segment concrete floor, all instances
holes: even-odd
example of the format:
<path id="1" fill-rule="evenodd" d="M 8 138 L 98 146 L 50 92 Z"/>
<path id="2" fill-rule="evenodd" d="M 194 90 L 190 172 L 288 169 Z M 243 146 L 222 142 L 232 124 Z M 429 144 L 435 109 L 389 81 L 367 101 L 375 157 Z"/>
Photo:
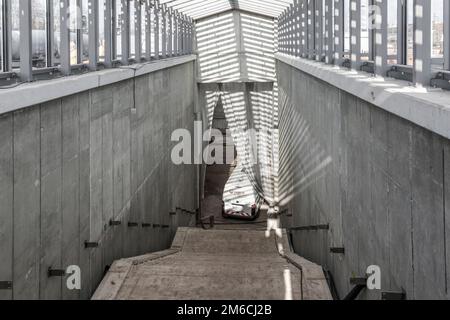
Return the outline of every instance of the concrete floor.
<path id="1" fill-rule="evenodd" d="M 289 262 L 278 250 L 281 242 L 277 240 L 274 234 L 267 238 L 265 232 L 257 230 L 207 230 L 191 228 L 179 228 L 170 250 L 115 262 L 92 299 L 137 300 L 164 300 L 177 299 L 200 300 L 266 300 L 302 299 L 307 292 L 308 275 L 304 274 L 307 268 L 300 268 Z M 322 282 L 317 290 L 316 298 L 330 298 L 328 287 Z M 303 261 L 308 267 L 313 265 Z"/>

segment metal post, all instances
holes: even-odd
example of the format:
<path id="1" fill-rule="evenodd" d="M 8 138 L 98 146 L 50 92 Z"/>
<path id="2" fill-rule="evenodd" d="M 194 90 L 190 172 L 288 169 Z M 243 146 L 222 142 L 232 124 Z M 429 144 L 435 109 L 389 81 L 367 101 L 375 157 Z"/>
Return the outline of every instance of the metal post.
<path id="1" fill-rule="evenodd" d="M 172 11 L 174 9 L 170 8 L 167 11 L 168 17 L 167 15 L 168 27 L 167 34 L 168 32 L 168 38 L 167 55 L 170 57 L 172 57 L 173 51 L 173 27 L 172 20 L 173 16 Z"/>
<path id="2" fill-rule="evenodd" d="M 335 5 L 335 17 L 334 21 L 335 27 L 334 38 L 335 64 L 340 66 L 343 62 L 344 52 L 344 1 L 338 0 L 334 0 Z"/>
<path id="3" fill-rule="evenodd" d="M 46 0 L 46 24 L 47 32 L 46 37 L 47 41 L 46 56 L 46 61 L 47 67 L 52 67 L 55 63 L 53 53 L 54 31 L 54 13 L 53 4 L 54 0 Z"/>
<path id="4" fill-rule="evenodd" d="M 159 22 L 160 24 L 159 17 L 159 2 L 156 0 L 154 0 L 154 15 L 155 19 L 154 32 L 155 52 L 155 59 L 159 59 L 160 55 L 159 54 L 160 50 L 159 45 Z"/>
<path id="5" fill-rule="evenodd" d="M 317 61 L 322 61 L 323 53 L 323 32 L 323 1 L 321 0 L 315 0 L 315 43 L 316 53 L 315 51 L 316 56 L 315 57 Z"/>
<path id="6" fill-rule="evenodd" d="M 414 34 L 414 62 L 413 69 L 414 67 L 413 80 L 414 84 L 421 86 L 427 86 L 430 84 L 431 76 L 431 4 L 429 0 L 414 0 L 414 23 L 415 27 Z"/>
<path id="7" fill-rule="evenodd" d="M 105 43 L 104 54 L 104 65 L 108 68 L 112 66 L 112 60 L 113 44 L 112 40 L 113 34 L 112 29 L 113 31 L 113 23 L 114 19 L 112 17 L 113 10 L 112 9 L 112 4 L 116 4 L 112 1 L 105 1 L 104 11 L 104 22 L 103 20 L 104 28 Z"/>
<path id="8" fill-rule="evenodd" d="M 183 35 L 183 52 L 185 56 L 188 52 L 187 44 L 188 40 L 188 27 L 187 16 L 185 15 L 183 15 L 183 26 L 184 30 Z"/>
<path id="9" fill-rule="evenodd" d="M 300 25 L 300 7 L 299 0 L 295 0 L 294 3 L 294 11 L 293 15 L 294 19 L 294 25 L 295 33 L 294 37 L 295 49 L 294 54 L 297 58 L 298 57 L 300 56 L 301 48 L 301 39 L 300 34 L 301 30 Z"/>
<path id="10" fill-rule="evenodd" d="M 19 4 L 20 20 L 20 77 L 22 81 L 29 82 L 33 80 L 32 69 L 32 35 L 31 31 L 32 29 L 31 6 L 31 1 L 27 0 L 20 0 Z"/>
<path id="11" fill-rule="evenodd" d="M 315 5 L 315 0 L 306 0 L 308 1 L 307 10 L 308 14 L 307 18 L 308 24 L 308 58 L 311 59 L 315 59 L 315 9 L 314 11 Z"/>
<path id="12" fill-rule="evenodd" d="M 161 18 L 162 18 L 161 22 L 162 30 L 162 57 L 163 59 L 166 58 L 167 54 L 167 20 L 166 13 L 167 15 L 167 10 L 165 5 L 162 5 L 161 12 Z"/>
<path id="13" fill-rule="evenodd" d="M 135 38 L 135 62 L 139 64 L 142 58 L 142 33 L 141 26 L 142 28 L 141 7 L 141 1 L 139 0 L 134 0 L 135 9 L 134 12 L 134 17 L 133 17 L 135 22 L 134 26 Z"/>
<path id="14" fill-rule="evenodd" d="M 7 72 L 12 70 L 12 52 L 11 48 L 12 44 L 12 32 L 11 15 L 7 13 L 11 12 L 11 0 L 4 0 L 3 14 L 4 12 L 3 19 L 3 57 L 4 63 L 3 67 L 4 67 L 3 71 Z"/>
<path id="15" fill-rule="evenodd" d="M 194 40 L 194 36 L 195 26 L 194 22 L 192 18 L 189 18 L 190 24 L 190 36 L 189 49 L 189 53 L 192 54 L 193 52 Z"/>
<path id="16" fill-rule="evenodd" d="M 406 64 L 407 36 L 406 38 L 407 30 L 407 11 L 406 0 L 397 0 L 397 64 Z"/>
<path id="17" fill-rule="evenodd" d="M 70 15 L 69 0 L 60 0 L 60 60 L 60 70 L 63 75 L 69 75 L 71 71 L 70 66 L 70 30 L 69 26 L 70 20 Z"/>
<path id="18" fill-rule="evenodd" d="M 334 40 L 333 35 L 333 9 L 332 2 L 330 1 L 326 1 L 325 4 L 325 9 L 324 7 L 326 20 L 325 31 L 325 38 L 326 36 L 325 48 L 326 52 L 325 61 L 328 65 L 333 63 L 333 44 Z"/>
<path id="19" fill-rule="evenodd" d="M 183 56 L 186 52 L 185 45 L 186 27 L 184 16 L 185 15 L 181 15 L 181 53 Z"/>
<path id="20" fill-rule="evenodd" d="M 178 40 L 179 42 L 178 47 L 179 55 L 182 55 L 183 53 L 183 18 L 181 14 L 179 14 L 178 19 L 178 24 L 179 28 L 178 35 Z"/>
<path id="21" fill-rule="evenodd" d="M 295 32 L 294 17 L 294 6 L 295 5 L 291 4 L 288 9 L 288 34 L 289 38 L 288 43 L 288 52 L 290 56 L 294 55 L 294 36 Z"/>
<path id="22" fill-rule="evenodd" d="M 151 41 L 151 31 L 152 25 L 151 12 L 151 4 L 150 0 L 146 0 L 145 3 L 145 15 L 146 19 L 145 30 L 146 44 L 146 48 L 145 57 L 147 61 L 151 61 L 151 52 L 152 48 Z"/>
<path id="23" fill-rule="evenodd" d="M 173 19 L 173 28 L 174 32 L 173 51 L 174 56 L 178 56 L 178 12 L 174 12 Z"/>
<path id="24" fill-rule="evenodd" d="M 301 40 L 301 57 L 307 57 L 307 45 L 308 41 L 307 36 L 307 14 L 306 1 L 308 0 L 300 0 L 300 20 Z"/>
<path id="25" fill-rule="evenodd" d="M 77 17 L 76 18 L 76 22 L 75 26 L 77 39 L 76 44 L 77 42 L 77 64 L 81 64 L 83 59 L 82 58 L 83 49 L 84 43 L 83 45 L 82 31 L 83 33 L 82 26 L 82 15 L 83 11 L 82 0 L 76 0 L 76 5 L 78 9 L 76 12 Z"/>
<path id="26" fill-rule="evenodd" d="M 278 32 L 279 38 L 278 42 L 279 40 L 278 46 L 279 44 L 279 52 L 284 53 L 285 53 L 284 50 L 283 27 L 284 29 L 284 12 L 280 15 L 279 20 L 279 25 Z"/>
<path id="27" fill-rule="evenodd" d="M 444 69 L 446 70 L 450 70 L 450 0 L 444 0 Z"/>
<path id="28" fill-rule="evenodd" d="M 99 36 L 98 19 L 98 0 L 88 0 L 88 15 L 89 49 L 89 69 L 93 71 L 97 70 L 98 54 L 98 40 Z"/>
<path id="29" fill-rule="evenodd" d="M 376 13 L 376 17 L 375 48 L 375 58 L 374 67 L 376 75 L 385 76 L 388 69 L 387 60 L 387 0 L 375 0 L 375 4 L 379 9 Z"/>
<path id="30" fill-rule="evenodd" d="M 128 0 L 120 0 L 122 9 L 121 16 L 121 44 L 122 48 L 121 57 L 121 61 L 122 65 L 127 65 L 129 64 L 130 42 L 130 26 L 129 19 L 130 13 Z"/>
<path id="31" fill-rule="evenodd" d="M 350 54 L 351 62 L 351 67 L 354 69 L 359 69 L 361 65 L 361 0 L 350 0 L 350 33 L 351 55 Z"/>

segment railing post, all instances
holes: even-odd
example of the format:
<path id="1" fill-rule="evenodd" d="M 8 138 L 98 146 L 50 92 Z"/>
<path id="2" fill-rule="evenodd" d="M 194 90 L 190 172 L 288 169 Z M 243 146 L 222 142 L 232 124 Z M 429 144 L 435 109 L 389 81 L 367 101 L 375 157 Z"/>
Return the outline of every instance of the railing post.
<path id="1" fill-rule="evenodd" d="M 12 6 L 11 5 L 11 0 L 5 0 L 3 10 L 4 14 L 3 27 L 2 25 L 4 38 L 3 49 L 3 58 L 4 66 L 3 64 L 4 69 L 2 69 L 6 72 L 12 71 L 12 49 L 11 51 L 12 43 L 12 29 L 11 14 L 10 14 Z"/>
<path id="2" fill-rule="evenodd" d="M 407 20 L 406 22 L 407 15 L 406 0 L 397 0 L 397 64 L 406 64 L 407 51 L 407 41 L 406 37 L 407 29 Z"/>
<path id="3" fill-rule="evenodd" d="M 129 19 L 130 15 L 129 4 L 129 0 L 121 0 L 121 10 L 122 8 L 121 17 L 121 61 L 122 65 L 129 65 L 130 41 L 130 26 Z"/>
<path id="4" fill-rule="evenodd" d="M 134 26 L 135 40 L 135 61 L 136 63 L 140 63 L 142 58 L 142 17 L 141 15 L 142 5 L 140 0 L 134 0 L 135 9 L 134 12 L 134 17 L 133 17 L 135 22 Z"/>
<path id="5" fill-rule="evenodd" d="M 284 26 L 283 22 L 284 16 L 284 12 L 280 15 L 279 19 L 278 36 L 278 48 L 279 52 L 284 53 L 284 47 L 283 30 Z"/>
<path id="6" fill-rule="evenodd" d="M 446 70 L 450 70 L 450 0 L 444 0 L 444 53 L 444 69 Z"/>
<path id="7" fill-rule="evenodd" d="M 26 82 L 30 82 L 33 80 L 32 67 L 32 29 L 31 6 L 31 1 L 27 0 L 20 0 L 19 5 L 19 11 L 20 33 L 20 77 L 22 81 Z"/>
<path id="8" fill-rule="evenodd" d="M 146 0 L 145 3 L 145 14 L 146 20 L 145 27 L 146 47 L 145 57 L 147 61 L 151 61 L 151 52 L 152 48 L 151 41 L 151 34 L 152 22 L 151 15 L 152 17 L 151 10 L 151 4 L 150 0 Z"/>
<path id="9" fill-rule="evenodd" d="M 414 84 L 421 86 L 427 86 L 430 84 L 431 76 L 431 48 L 432 44 L 431 35 L 431 0 L 414 0 L 414 24 L 415 28 L 414 33 L 414 71 L 413 76 Z"/>
<path id="10" fill-rule="evenodd" d="M 301 30 L 300 25 L 300 17 L 299 13 L 300 11 L 299 0 L 294 0 L 293 12 L 294 24 L 294 32 L 295 30 L 294 39 L 294 47 L 295 45 L 294 51 L 294 55 L 297 57 L 301 56 L 300 55 L 301 49 L 301 39 L 300 34 Z"/>
<path id="11" fill-rule="evenodd" d="M 113 2 L 111 1 L 105 1 L 104 11 L 104 22 L 100 22 L 104 24 L 105 48 L 104 46 L 104 65 L 108 68 L 112 66 L 112 55 L 113 47 L 112 43 L 113 31 L 112 33 L 113 27 L 113 22 L 114 20 L 112 16 L 112 11 L 113 13 L 112 6 Z"/>
<path id="12" fill-rule="evenodd" d="M 379 9 L 375 14 L 376 23 L 375 42 L 375 62 L 374 64 L 375 74 L 381 76 L 385 76 L 388 69 L 387 62 L 387 4 L 387 0 L 375 0 L 375 6 Z"/>
<path id="13" fill-rule="evenodd" d="M 46 0 L 46 18 L 47 38 L 46 59 L 46 63 L 47 67 L 52 67 L 55 65 L 55 61 L 53 53 L 54 38 L 55 40 L 54 33 L 54 0 L 50 0 Z"/>
<path id="14" fill-rule="evenodd" d="M 328 65 L 333 63 L 333 40 L 334 42 L 333 33 L 333 10 L 332 1 L 325 1 L 325 9 L 324 7 L 325 13 L 325 38 L 326 36 L 325 48 L 326 52 L 325 61 Z"/>
<path id="15" fill-rule="evenodd" d="M 189 53 L 192 54 L 193 52 L 194 44 L 194 40 L 195 24 L 192 18 L 191 17 L 189 18 L 190 22 L 190 48 Z"/>
<path id="16" fill-rule="evenodd" d="M 351 62 L 351 67 L 358 70 L 361 65 L 361 0 L 350 0 L 350 36 L 351 52 L 350 56 Z"/>
<path id="17" fill-rule="evenodd" d="M 168 25 L 168 31 L 167 29 L 168 36 L 168 40 L 167 53 L 168 57 L 172 57 L 173 53 L 173 33 L 172 14 L 172 8 L 168 8 L 167 12 L 168 16 L 167 15 Z"/>
<path id="18" fill-rule="evenodd" d="M 289 26 L 290 24 L 289 33 L 289 55 L 294 56 L 295 56 L 295 49 L 296 51 L 295 44 L 296 27 L 295 24 L 295 15 L 294 6 L 295 5 L 291 4 L 288 10 L 289 10 Z"/>
<path id="19" fill-rule="evenodd" d="M 69 26 L 70 22 L 70 15 L 69 0 L 60 0 L 60 60 L 60 70 L 63 75 L 68 75 L 71 73 L 70 64 L 70 30 Z"/>
<path id="20" fill-rule="evenodd" d="M 88 0 L 88 22 L 89 44 L 89 69 L 93 71 L 97 70 L 98 52 L 98 40 L 99 36 L 98 25 L 98 11 L 99 9 L 98 4 L 98 0 Z"/>
<path id="21" fill-rule="evenodd" d="M 306 58 L 308 55 L 308 50 L 307 23 L 307 0 L 300 0 L 300 19 L 301 39 L 301 57 Z"/>
<path id="22" fill-rule="evenodd" d="M 335 14 L 334 22 L 335 26 L 334 29 L 335 30 L 334 35 L 334 52 L 335 52 L 334 56 L 335 64 L 340 66 L 343 62 L 344 52 L 344 0 L 334 0 Z"/>
<path id="23" fill-rule="evenodd" d="M 316 47 L 315 57 L 317 61 L 322 61 L 323 53 L 323 45 L 324 41 L 323 36 L 323 11 L 324 9 L 322 0 L 315 0 L 315 49 Z"/>
<path id="24" fill-rule="evenodd" d="M 159 42 L 160 38 L 159 29 L 159 22 L 160 24 L 159 15 L 159 2 L 158 0 L 154 0 L 153 5 L 154 3 L 154 15 L 155 21 L 154 28 L 154 32 L 155 52 L 155 59 L 159 59 L 160 55 L 159 56 L 160 51 Z"/>
<path id="25" fill-rule="evenodd" d="M 178 12 L 175 11 L 173 17 L 173 30 L 174 30 L 173 34 L 174 39 L 173 44 L 173 52 L 174 56 L 178 56 Z"/>
<path id="26" fill-rule="evenodd" d="M 162 30 L 161 28 L 162 34 L 162 49 L 161 47 L 162 57 L 163 59 L 166 58 L 167 54 L 167 25 L 166 16 L 167 12 L 165 4 L 163 4 L 161 8 L 161 18 L 162 18 L 161 22 Z"/>
<path id="27" fill-rule="evenodd" d="M 311 59 L 315 59 L 315 0 L 307 0 L 308 4 L 307 5 L 308 18 L 307 16 L 308 32 L 308 58 Z"/>

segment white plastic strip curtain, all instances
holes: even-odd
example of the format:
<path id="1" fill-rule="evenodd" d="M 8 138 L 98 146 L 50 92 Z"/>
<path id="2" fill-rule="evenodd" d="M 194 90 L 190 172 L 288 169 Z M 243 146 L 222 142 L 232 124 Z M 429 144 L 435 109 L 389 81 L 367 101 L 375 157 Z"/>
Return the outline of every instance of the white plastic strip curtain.
<path id="1" fill-rule="evenodd" d="M 212 84 L 201 84 L 199 92 L 199 96 L 202 100 L 199 105 L 204 106 L 204 111 L 205 113 L 203 118 L 208 120 L 207 127 L 206 129 L 212 128 L 213 119 L 214 115 L 215 108 L 219 100 L 220 95 L 219 90 L 219 86 L 216 84 L 210 83 Z"/>
<path id="2" fill-rule="evenodd" d="M 237 150 L 239 164 L 243 169 L 259 197 L 266 200 L 266 194 L 262 180 L 260 166 L 263 165 L 259 162 L 258 155 L 258 138 L 254 131 L 249 129 L 251 126 L 251 120 L 248 120 L 251 116 L 248 111 L 248 97 L 246 94 L 245 83 L 229 83 L 223 85 L 222 99 L 225 116 L 226 117 L 231 135 Z"/>
<path id="3" fill-rule="evenodd" d="M 276 127 L 274 126 L 277 115 L 277 106 L 274 99 L 274 86 L 270 83 L 256 83 L 247 87 L 247 93 L 249 96 L 249 108 L 248 110 L 251 114 L 250 118 L 253 123 L 250 125 L 257 131 L 257 148 L 258 164 L 262 187 L 265 197 L 268 202 L 276 202 L 276 195 L 275 191 L 276 187 L 276 176 L 277 160 L 274 155 L 276 151 Z"/>

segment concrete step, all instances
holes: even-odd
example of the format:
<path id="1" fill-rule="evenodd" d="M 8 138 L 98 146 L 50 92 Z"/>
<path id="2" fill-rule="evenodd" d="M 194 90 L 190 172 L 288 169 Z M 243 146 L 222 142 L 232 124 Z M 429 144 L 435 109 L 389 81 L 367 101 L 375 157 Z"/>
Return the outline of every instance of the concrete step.
<path id="1" fill-rule="evenodd" d="M 320 267 L 292 253 L 287 242 L 286 232 L 281 232 L 281 239 L 273 235 L 266 237 L 265 231 L 249 230 L 205 230 L 194 228 L 179 228 L 170 250 L 117 261 L 112 265 L 92 299 L 136 300 L 145 299 L 155 300 L 159 299 L 232 300 L 312 299 L 330 299 L 331 295 Z"/>

